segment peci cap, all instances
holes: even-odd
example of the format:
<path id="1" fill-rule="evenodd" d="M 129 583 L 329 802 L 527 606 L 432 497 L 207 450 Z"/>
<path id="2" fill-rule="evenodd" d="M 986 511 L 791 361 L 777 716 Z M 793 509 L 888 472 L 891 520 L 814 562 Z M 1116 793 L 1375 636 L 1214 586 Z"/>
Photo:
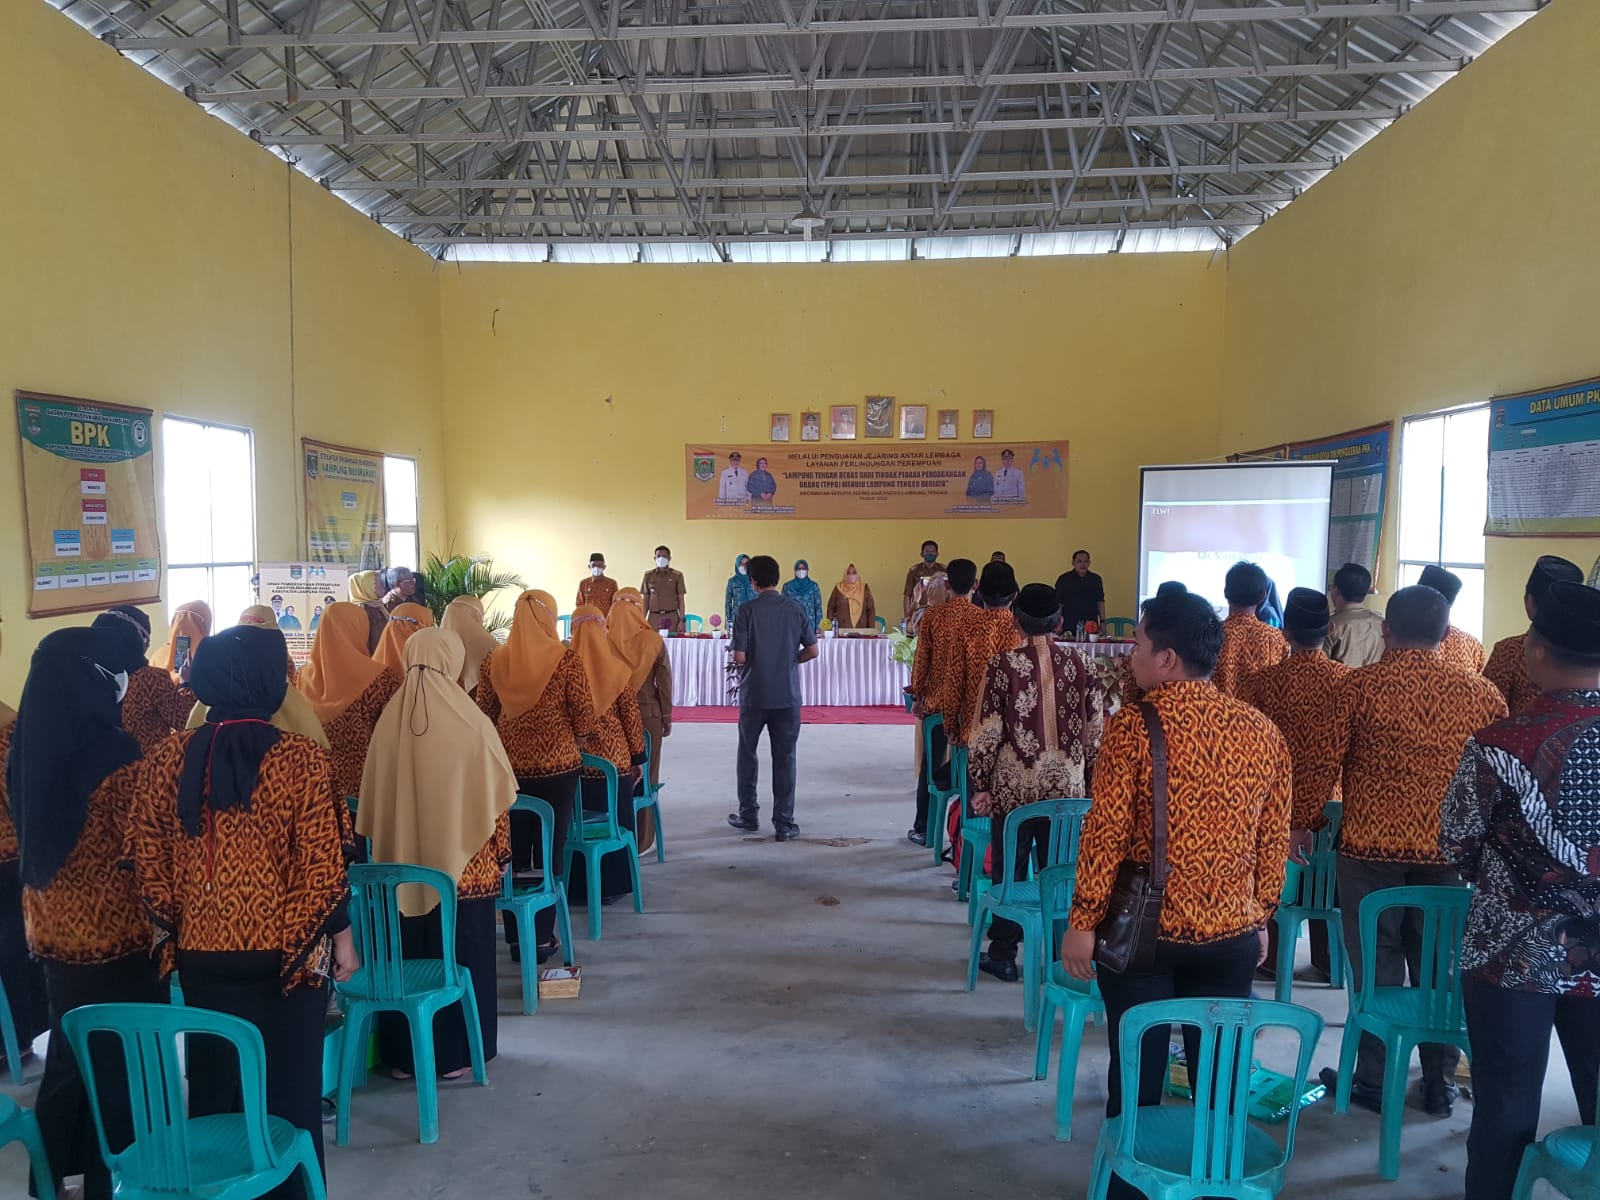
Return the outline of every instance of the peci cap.
<path id="1" fill-rule="evenodd" d="M 1331 623 L 1326 594 L 1309 588 L 1298 587 L 1291 590 L 1286 599 L 1283 614 L 1284 625 L 1287 630 L 1300 636 L 1301 641 L 1324 637 Z"/>
<path id="2" fill-rule="evenodd" d="M 1575 564 L 1559 556 L 1543 555 L 1537 559 L 1526 585 L 1526 594 L 1533 599 L 1536 609 L 1555 582 L 1584 583 L 1583 571 Z"/>
<path id="3" fill-rule="evenodd" d="M 1060 615 L 1060 604 L 1054 586 L 1041 583 L 1032 583 L 1022 588 L 1013 606 L 1015 612 L 1043 621 L 1052 619 Z"/>
<path id="4" fill-rule="evenodd" d="M 1533 618 L 1533 626 L 1540 636 L 1558 648 L 1586 658 L 1600 656 L 1600 591 L 1582 583 L 1559 580 L 1550 585 Z"/>
<path id="5" fill-rule="evenodd" d="M 982 568 L 978 590 L 984 597 L 996 600 L 1014 596 L 1019 592 L 1014 569 L 1009 564 L 990 562 Z"/>
<path id="6" fill-rule="evenodd" d="M 605 560 L 605 556 L 602 554 L 597 552 L 590 555 L 589 560 L 589 564 L 604 564 Z"/>
<path id="7" fill-rule="evenodd" d="M 1447 604 L 1453 604 L 1462 587 L 1462 581 L 1459 576 L 1439 566 L 1431 564 L 1423 568 L 1417 584 L 1433 588 L 1445 597 Z"/>

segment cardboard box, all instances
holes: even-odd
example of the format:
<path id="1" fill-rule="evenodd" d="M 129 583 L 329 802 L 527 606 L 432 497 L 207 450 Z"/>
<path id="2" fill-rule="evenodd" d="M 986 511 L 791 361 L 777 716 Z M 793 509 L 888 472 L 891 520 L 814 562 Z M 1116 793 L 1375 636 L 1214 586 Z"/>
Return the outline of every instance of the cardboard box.
<path id="1" fill-rule="evenodd" d="M 542 968 L 539 973 L 538 989 L 540 1000 L 575 998 L 579 996 L 581 991 L 581 965 L 566 966 L 558 965 Z"/>

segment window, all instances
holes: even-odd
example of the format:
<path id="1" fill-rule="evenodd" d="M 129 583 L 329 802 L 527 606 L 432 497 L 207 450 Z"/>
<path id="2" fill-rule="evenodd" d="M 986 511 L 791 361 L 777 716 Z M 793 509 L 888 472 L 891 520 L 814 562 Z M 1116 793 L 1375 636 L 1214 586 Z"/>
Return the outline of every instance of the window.
<path id="1" fill-rule="evenodd" d="M 1452 610 L 1452 624 L 1481 638 L 1483 623 L 1485 539 L 1483 534 L 1487 502 L 1487 451 L 1490 410 L 1486 404 L 1406 420 L 1402 429 L 1399 534 L 1399 584 L 1404 587 L 1416 583 L 1424 566 L 1437 563 L 1459 576 L 1464 584 Z"/>
<path id="2" fill-rule="evenodd" d="M 408 567 L 420 571 L 418 526 L 419 522 L 418 481 L 416 460 L 410 458 L 384 456 L 384 495 L 387 532 L 387 565 Z"/>
<path id="3" fill-rule="evenodd" d="M 179 604 L 203 599 L 219 617 L 219 625 L 231 623 L 233 616 L 255 601 L 251 580 L 255 567 L 252 434 L 248 430 L 208 424 L 168 416 L 162 421 L 162 476 L 166 570 L 165 596 L 169 614 Z"/>

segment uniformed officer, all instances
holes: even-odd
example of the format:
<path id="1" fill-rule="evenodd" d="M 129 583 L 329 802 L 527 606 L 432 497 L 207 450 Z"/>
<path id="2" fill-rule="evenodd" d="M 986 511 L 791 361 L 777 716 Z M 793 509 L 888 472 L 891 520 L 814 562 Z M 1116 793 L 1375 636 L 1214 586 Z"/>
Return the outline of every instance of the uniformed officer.
<path id="1" fill-rule="evenodd" d="M 670 622 L 666 628 L 675 634 L 685 632 L 684 617 L 686 598 L 686 588 L 683 574 L 670 567 L 671 551 L 665 545 L 655 548 L 655 568 L 645 574 L 640 589 L 644 599 L 647 620 L 653 628 L 661 629 L 664 622 Z"/>

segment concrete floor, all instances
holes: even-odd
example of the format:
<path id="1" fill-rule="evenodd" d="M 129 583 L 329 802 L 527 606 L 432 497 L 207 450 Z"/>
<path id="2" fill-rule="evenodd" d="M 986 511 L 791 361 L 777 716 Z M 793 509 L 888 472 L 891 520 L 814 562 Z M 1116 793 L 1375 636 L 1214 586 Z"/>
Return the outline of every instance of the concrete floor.
<path id="1" fill-rule="evenodd" d="M 983 977 L 972 995 L 963 987 L 968 928 L 948 886 L 951 872 L 902 840 L 911 814 L 910 731 L 902 727 L 812 726 L 801 735 L 799 819 L 805 840 L 784 846 L 731 831 L 733 727 L 680 724 L 666 747 L 668 863 L 645 866 L 646 914 L 619 905 L 605 910 L 605 938 L 590 944 L 574 914 L 585 993 L 575 1001 L 547 1001 L 535 1017 L 520 1016 L 517 968 L 501 955 L 499 1046 L 487 1086 L 441 1084 L 441 1142 L 417 1145 L 414 1087 L 377 1079 L 355 1098 L 351 1145 L 328 1153 L 329 1196 L 414 1200 L 477 1197 L 579 1198 L 639 1194 L 662 1200 L 727 1198 L 1076 1197 L 1085 1192 L 1104 1098 L 1105 1034 L 1089 1030 L 1079 1068 L 1074 1142 L 1053 1140 L 1053 1083 L 1031 1080 L 1033 1041 L 1022 1028 L 1020 988 Z M 1402 1179 L 1390 1185 L 1376 1176 L 1376 1117 L 1359 1111 L 1340 1117 L 1324 1101 L 1306 1112 L 1286 1194 L 1443 1200 L 1459 1197 L 1470 1103 L 1444 1122 L 1408 1110 Z M 1306 986 L 1295 996 L 1330 1020 L 1316 1065 L 1335 1063 L 1344 1007 L 1343 994 Z M 1577 1121 L 1571 1091 L 1558 1067 L 1547 1086 L 1543 1128 Z M 15 1147 L 0 1151 L 0 1197 L 21 1196 L 22 1157 Z"/>

